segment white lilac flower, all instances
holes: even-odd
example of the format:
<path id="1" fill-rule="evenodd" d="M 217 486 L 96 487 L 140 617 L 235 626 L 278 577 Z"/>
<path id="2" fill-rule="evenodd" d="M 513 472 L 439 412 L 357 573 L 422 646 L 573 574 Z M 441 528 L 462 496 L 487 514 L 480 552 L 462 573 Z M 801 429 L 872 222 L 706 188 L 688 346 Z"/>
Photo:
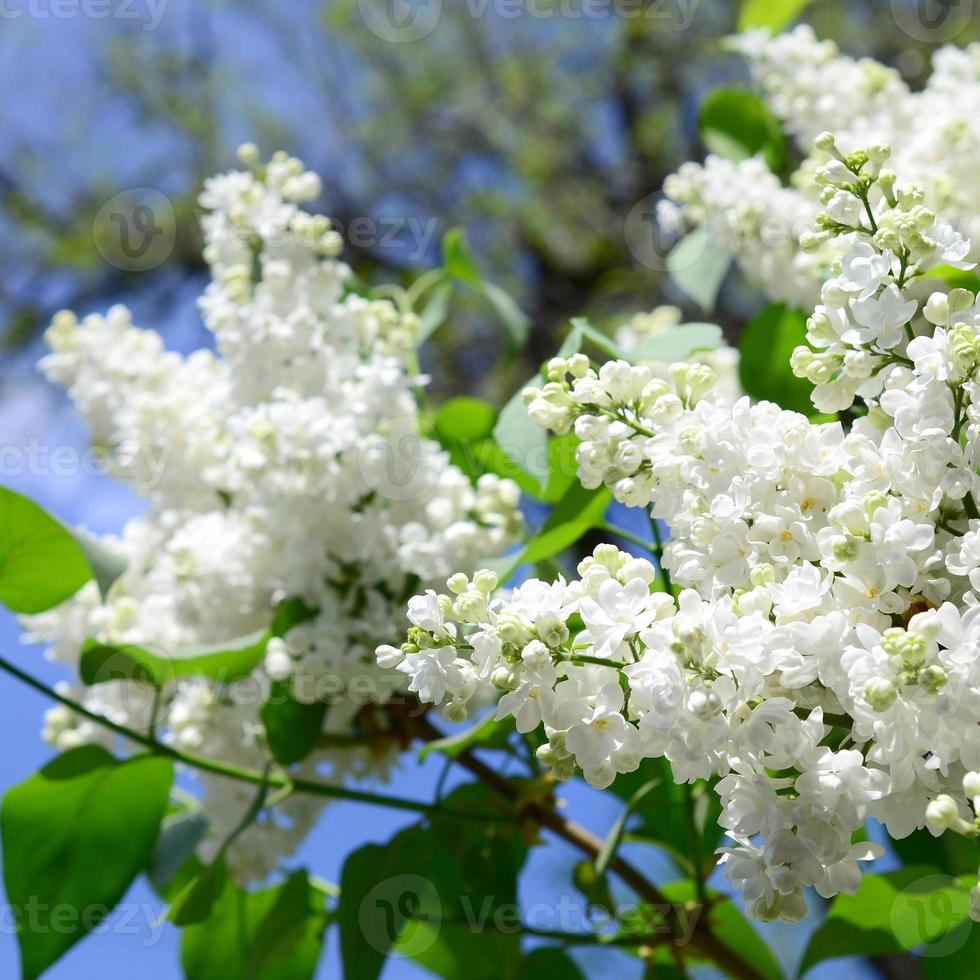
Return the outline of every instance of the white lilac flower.
<path id="1" fill-rule="evenodd" d="M 657 373 L 650 364 L 551 362 L 547 385 L 524 392 L 532 417 L 555 432 L 576 431 L 580 481 L 587 487 L 609 486 L 616 498 L 669 525 L 670 537 L 662 557 L 678 596 L 651 591 L 654 568 L 604 544 L 578 566 L 579 580 L 527 581 L 510 597 L 500 594 L 468 616 L 441 619 L 450 599 L 427 598 L 431 631 L 421 640 L 457 679 L 452 682 L 454 704 L 471 698 L 484 668 L 479 650 L 493 635 L 500 718 L 515 715 L 521 732 L 540 724 L 549 744 L 541 756 L 562 777 L 577 769 L 600 788 L 647 758 L 666 758 L 679 782 L 716 776 L 724 810 L 720 822 L 734 842 L 723 854 L 725 874 L 739 889 L 751 915 L 797 921 L 805 914 L 804 888 L 828 897 L 860 886 L 860 864 L 879 855 L 879 847 L 851 842 L 868 818 L 877 818 L 897 837 L 921 827 L 976 836 L 980 786 L 980 540 L 977 384 L 980 314 L 972 294 L 928 291 L 919 285 L 936 262 L 959 262 L 970 250 L 922 204 L 923 193 L 880 170 L 890 151 L 882 144 L 845 156 L 829 135 L 819 145 L 836 163 L 823 169 L 835 215 L 816 218 L 841 261 L 834 264 L 792 368 L 813 383 L 815 408 L 862 408 L 846 426 L 712 391 L 712 373 L 704 364 L 679 364 Z M 799 31 L 788 40 L 756 42 L 762 50 L 808 46 Z M 896 77 L 875 77 L 891 95 L 906 97 Z M 428 665 L 418 668 L 419 688 L 434 693 Z M 811 53 L 816 66 L 837 56 L 825 46 Z M 872 68 L 849 65 L 844 75 L 862 79 Z M 815 80 L 804 75 L 793 84 L 804 94 Z"/>
<path id="2" fill-rule="evenodd" d="M 304 212 L 299 205 L 319 195 L 319 181 L 296 160 L 277 153 L 267 165 L 211 178 L 201 195 L 206 258 L 212 277 L 199 305 L 218 349 L 181 356 L 166 350 L 158 333 L 137 328 L 123 307 L 79 321 L 70 312 L 57 315 L 46 337 L 52 351 L 41 364 L 49 378 L 65 386 L 99 445 L 109 447 L 108 469 L 148 499 L 150 509 L 106 544 L 129 562 L 104 604 L 92 584 L 59 609 L 29 620 L 28 631 L 71 668 L 86 637 L 174 652 L 225 642 L 268 627 L 282 598 L 300 597 L 316 616 L 270 643 L 247 704 L 236 704 L 220 686 L 193 679 L 170 685 L 158 709 L 159 730 L 174 743 L 233 764 L 262 768 L 266 758 L 259 713 L 270 680 L 286 684 L 300 701 L 329 700 L 328 729 L 345 733 L 360 710 L 410 687 L 429 699 L 441 699 L 461 683 L 451 645 L 403 655 L 392 647 L 382 669 L 375 664 L 374 650 L 405 632 L 405 601 L 418 585 L 435 584 L 457 569 L 472 571 L 479 558 L 498 553 L 516 537 L 518 488 L 491 475 L 474 485 L 421 430 L 415 393 L 424 380 L 411 365 L 418 322 L 386 301 L 368 300 L 348 290 L 349 269 L 335 257 L 341 240 L 326 218 Z M 269 821 L 249 829 L 228 855 L 238 876 L 260 879 L 304 840 L 322 804 L 297 795 L 282 804 L 283 822 Z M 141 731 L 150 725 L 151 701 L 116 681 L 73 692 L 86 705 Z M 251 806 L 255 790 L 205 775 L 203 811 L 219 844 Z M 338 780 L 385 775 L 394 758 L 360 749 L 321 749 L 300 768 Z M 47 719 L 46 737 L 63 749 L 101 736 L 87 723 L 61 711 Z M 411 601 L 409 621 L 447 641 L 452 636 L 439 625 L 447 612 L 431 595 Z"/>

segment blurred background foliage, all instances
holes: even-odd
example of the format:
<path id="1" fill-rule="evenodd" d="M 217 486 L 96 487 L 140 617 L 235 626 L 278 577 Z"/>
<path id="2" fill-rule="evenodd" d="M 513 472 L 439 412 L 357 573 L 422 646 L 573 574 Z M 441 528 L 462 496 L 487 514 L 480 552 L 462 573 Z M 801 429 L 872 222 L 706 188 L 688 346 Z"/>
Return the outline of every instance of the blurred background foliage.
<path id="1" fill-rule="evenodd" d="M 735 29 L 739 5 L 731 0 L 660 0 L 646 5 L 648 16 L 570 17 L 582 5 L 563 0 L 536 0 L 537 16 L 506 16 L 515 5 L 443 0 L 437 25 L 421 40 L 393 44 L 365 26 L 365 7 L 383 14 L 390 0 L 275 3 L 270 0 L 162 0 L 158 18 L 137 1 L 138 18 L 6 18 L 0 74 L 5 81 L 0 166 L 0 324 L 7 349 L 31 343 L 57 308 L 95 309 L 139 296 L 143 312 L 169 323 L 177 303 L 186 310 L 204 280 L 194 200 L 206 175 L 234 166 L 236 145 L 245 140 L 297 154 L 324 177 L 323 209 L 347 232 L 347 256 L 363 281 L 407 283 L 439 262 L 439 239 L 453 225 L 465 226 L 483 273 L 515 296 L 533 324 L 524 364 L 489 373 L 505 346 L 498 323 L 478 296 L 454 295 L 450 323 L 425 352 L 438 394 L 477 390 L 499 400 L 556 348 L 570 316 L 582 313 L 607 326 L 664 301 L 686 302 L 659 271 L 644 266 L 630 251 L 623 229 L 629 212 L 684 160 L 704 157 L 697 126 L 698 105 L 714 86 L 747 82 L 744 64 L 722 50 L 721 39 Z M 93 228 L 106 201 L 132 188 L 155 188 L 171 201 L 175 217 L 174 249 L 162 267 L 136 271 L 119 269 L 100 254 Z M 804 18 L 849 54 L 873 56 L 897 67 L 914 86 L 928 73 L 929 48 L 901 31 L 884 0 L 815 1 Z M 731 279 L 715 315 L 730 337 L 758 307 L 752 292 Z M 980 35 L 976 17 L 957 44 Z"/>

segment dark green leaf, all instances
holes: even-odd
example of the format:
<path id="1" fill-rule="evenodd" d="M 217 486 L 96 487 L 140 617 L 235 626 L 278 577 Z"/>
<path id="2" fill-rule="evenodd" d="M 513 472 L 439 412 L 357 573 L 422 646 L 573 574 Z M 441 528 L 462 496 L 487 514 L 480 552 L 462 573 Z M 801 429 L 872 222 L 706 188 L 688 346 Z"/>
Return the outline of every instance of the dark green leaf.
<path id="1" fill-rule="evenodd" d="M 82 647 L 79 671 L 84 684 L 91 685 L 122 679 L 131 679 L 161 687 L 179 678 L 194 676 L 208 677 L 221 683 L 228 683 L 248 675 L 262 662 L 272 631 L 265 630 L 224 643 L 198 649 L 167 654 L 131 644 L 108 644 L 89 639 Z"/>
<path id="2" fill-rule="evenodd" d="M 503 927 L 502 919 L 516 904 L 516 879 L 525 857 L 525 846 L 511 828 L 471 821 L 447 820 L 434 815 L 431 827 L 414 826 L 400 833 L 384 846 L 370 844 L 347 857 L 342 874 L 339 919 L 344 980 L 376 980 L 390 952 L 411 959 L 442 977 L 457 980 L 494 980 L 513 975 L 520 957 L 519 931 Z M 485 787 L 469 783 L 447 797 L 447 805 L 485 812 L 501 804 Z"/>
<path id="3" fill-rule="evenodd" d="M 323 935 L 326 922 L 323 894 L 311 885 L 305 872 L 294 873 L 283 885 L 261 891 L 245 891 L 231 881 L 227 881 L 207 920 L 184 930 L 182 946 L 182 962 L 186 980 L 310 980 L 314 977 L 323 947 Z"/>
<path id="4" fill-rule="evenodd" d="M 905 865 L 920 865 L 931 866 L 953 875 L 959 875 L 974 869 L 978 862 L 976 841 L 957 834 L 947 833 L 935 838 L 927 829 L 923 828 L 904 838 L 891 840 L 890 844 Z"/>
<path id="5" fill-rule="evenodd" d="M 290 765 L 305 760 L 316 747 L 322 733 L 328 705 L 321 700 L 307 705 L 298 701 L 292 696 L 289 682 L 278 682 L 272 685 L 269 699 L 259 712 L 264 725 L 270 750 L 277 761 L 283 765 Z"/>
<path id="6" fill-rule="evenodd" d="M 222 856 L 208 865 L 201 866 L 197 874 L 187 879 L 183 886 L 171 901 L 167 916 L 168 920 L 178 926 L 185 927 L 205 922 L 212 914 L 215 904 L 221 896 L 228 883 L 227 867 Z"/>
<path id="7" fill-rule="evenodd" d="M 141 755 L 121 764 L 99 746 L 86 746 L 67 752 L 44 767 L 41 771 L 6 794 L 0 816 L 7 898 L 14 909 L 41 907 L 50 916 L 58 915 L 58 923 L 42 923 L 36 929 L 20 916 L 17 921 L 24 980 L 34 980 L 97 925 L 122 898 L 135 877 L 149 864 L 165 813 L 174 771 L 168 759 Z"/>
<path id="8" fill-rule="evenodd" d="M 307 605 L 301 597 L 291 597 L 281 601 L 276 608 L 271 629 L 272 636 L 282 637 L 294 627 L 314 619 L 318 614 L 318 610 Z"/>
<path id="9" fill-rule="evenodd" d="M 768 307 L 750 321 L 743 331 L 740 343 L 740 381 L 745 392 L 757 400 L 773 401 L 785 409 L 810 414 L 815 411 L 810 398 L 813 387 L 809 382 L 794 375 L 789 364 L 793 349 L 805 343 L 806 317 L 801 311 L 789 309 L 784 304 L 776 304 Z"/>
<path id="10" fill-rule="evenodd" d="M 733 161 L 739 161 L 761 154 L 772 171 L 781 171 L 786 161 L 787 141 L 779 121 L 770 111 L 761 98 L 750 91 L 734 89 L 716 89 L 709 94 L 701 106 L 699 121 L 702 138 L 709 151 Z"/>
<path id="11" fill-rule="evenodd" d="M 518 980 L 585 980 L 584 974 L 566 952 L 556 947 L 543 947 L 529 953 L 521 962 Z"/>

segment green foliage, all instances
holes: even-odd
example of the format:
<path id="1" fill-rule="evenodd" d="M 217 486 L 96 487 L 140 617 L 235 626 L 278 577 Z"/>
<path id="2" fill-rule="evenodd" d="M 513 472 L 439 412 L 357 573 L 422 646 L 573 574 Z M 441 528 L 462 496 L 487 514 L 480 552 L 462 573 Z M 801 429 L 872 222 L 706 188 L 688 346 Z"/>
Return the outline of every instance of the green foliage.
<path id="1" fill-rule="evenodd" d="M 656 361 L 668 363 L 684 360 L 696 352 L 712 350 L 718 347 L 722 339 L 722 331 L 716 324 L 693 322 L 680 325 L 664 333 L 645 342 L 630 354 L 628 359 L 636 363 L 647 361 Z"/>
<path id="2" fill-rule="evenodd" d="M 713 892 L 707 892 L 708 906 L 707 910 L 696 903 L 696 890 L 693 882 L 688 880 L 667 884 L 661 889 L 666 897 L 675 904 L 683 904 L 689 909 L 688 916 L 697 916 L 701 925 L 709 928 L 718 940 L 744 962 L 750 963 L 755 970 L 768 980 L 784 980 L 785 974 L 768 945 L 732 900 Z"/>
<path id="3" fill-rule="evenodd" d="M 207 919 L 184 930 L 182 945 L 182 963 L 186 980 L 312 980 L 323 949 L 323 936 L 327 921 L 324 896 L 310 881 L 305 871 L 297 871 L 279 886 L 261 891 L 246 891 L 227 879 Z"/>
<path id="4" fill-rule="evenodd" d="M 24 980 L 34 980 L 97 925 L 122 898 L 137 875 L 146 867 L 152 856 L 166 808 L 173 775 L 168 759 L 143 755 L 120 764 L 101 747 L 90 745 L 63 754 L 5 796 L 0 817 L 4 858 L 4 878 L 8 900 L 19 913 L 17 923 Z M 32 921 L 32 909 L 37 909 L 38 921 Z"/>
<path id="5" fill-rule="evenodd" d="M 328 707 L 324 701 L 303 704 L 293 696 L 289 682 L 277 682 L 272 685 L 269 699 L 259 713 L 265 728 L 269 748 L 277 762 L 283 765 L 290 765 L 302 761 L 316 748 L 321 734 Z"/>
<path id="6" fill-rule="evenodd" d="M 709 94 L 702 104 L 699 115 L 699 123 L 702 139 L 710 152 L 734 161 L 740 161 L 760 154 L 773 172 L 779 173 L 786 166 L 787 152 L 787 140 L 780 123 L 759 96 L 747 90 L 731 89 L 716 89 Z"/>
<path id="7" fill-rule="evenodd" d="M 584 975 L 566 952 L 555 947 L 542 947 L 531 952 L 521 961 L 517 980 L 585 980 Z"/>
<path id="8" fill-rule="evenodd" d="M 85 642 L 81 651 L 80 676 L 84 683 L 91 685 L 124 679 L 135 680 L 161 688 L 179 678 L 199 676 L 227 683 L 249 675 L 260 663 L 272 634 L 270 630 L 262 630 L 237 639 L 191 651 L 177 651 L 171 654 L 157 653 L 139 645 L 102 643 L 91 639 Z"/>
<path id="9" fill-rule="evenodd" d="M 526 340 L 530 330 L 530 321 L 507 292 L 488 280 L 482 275 L 470 250 L 464 230 L 454 227 L 446 233 L 442 241 L 443 266 L 446 276 L 473 289 L 487 301 L 503 328 L 512 351 L 520 348 Z"/>
<path id="10" fill-rule="evenodd" d="M 425 744 L 419 749 L 418 758 L 421 763 L 433 752 L 440 752 L 453 760 L 470 749 L 508 749 L 508 740 L 514 729 L 514 720 L 510 717 L 498 720 L 491 714 L 460 732 Z"/>
<path id="11" fill-rule="evenodd" d="M 676 784 L 667 759 L 644 759 L 636 771 L 618 776 L 609 789 L 627 804 L 628 818 L 620 832 L 622 839 L 653 844 L 667 852 L 682 871 L 690 875 L 711 873 L 716 860 L 715 849 L 720 832 L 717 823 L 722 808 L 717 796 L 705 782 L 691 786 Z"/>
<path id="12" fill-rule="evenodd" d="M 89 537 L 74 533 L 32 501 L 9 489 L 0 487 L 0 601 L 14 612 L 30 614 L 42 612 L 68 599 L 95 576 L 104 595 L 123 568 L 110 557 Z"/>
<path id="13" fill-rule="evenodd" d="M 475 821 L 451 822 L 437 815 L 429 826 L 416 825 L 401 832 L 384 845 L 369 844 L 348 856 L 343 869 L 338 917 L 345 980 L 377 980 L 389 954 L 408 957 L 446 980 L 497 980 L 515 976 L 520 960 L 520 935 L 509 915 L 516 902 L 517 877 L 526 856 L 525 846 L 512 828 Z M 501 807 L 499 799 L 483 786 L 465 785 L 447 797 L 446 805 L 488 812 Z"/>
<path id="14" fill-rule="evenodd" d="M 154 651 L 142 645 L 105 643 L 92 639 L 86 640 L 82 647 L 79 670 L 83 683 L 91 685 L 124 679 L 142 682 L 161 688 L 180 678 L 199 676 L 227 684 L 247 676 L 261 663 L 270 639 L 284 635 L 292 627 L 312 618 L 317 613 L 296 596 L 279 603 L 270 628 L 212 645 L 168 653 Z"/>
<path id="15" fill-rule="evenodd" d="M 702 227 L 691 232 L 676 245 L 667 256 L 667 268 L 675 285 L 705 310 L 713 309 L 720 288 L 731 264 L 732 257 L 729 252 L 711 242 L 708 230 Z"/>
<path id="16" fill-rule="evenodd" d="M 786 409 L 809 415 L 815 411 L 811 401 L 812 386 L 807 380 L 796 377 L 792 372 L 789 361 L 794 349 L 805 343 L 806 317 L 801 311 L 788 308 L 782 304 L 775 304 L 767 307 L 747 324 L 741 337 L 739 370 L 741 386 L 754 400 L 771 400 Z"/>
<path id="17" fill-rule="evenodd" d="M 743 31 L 759 28 L 767 28 L 775 34 L 790 25 L 813 0 L 742 0 L 738 23 L 738 30 Z"/>
<path id="18" fill-rule="evenodd" d="M 930 866 L 912 865 L 884 874 L 866 874 L 855 895 L 839 894 L 831 904 L 825 921 L 812 937 L 801 964 L 801 973 L 826 959 L 847 955 L 875 956 L 906 952 L 924 944 L 934 944 L 933 953 L 943 950 L 940 944 L 946 942 L 950 952 L 957 951 L 966 940 L 965 930 L 969 930 L 969 887 L 976 882 L 975 875 L 967 878 L 965 883 Z M 975 974 L 943 972 L 945 977 L 967 977 Z"/>

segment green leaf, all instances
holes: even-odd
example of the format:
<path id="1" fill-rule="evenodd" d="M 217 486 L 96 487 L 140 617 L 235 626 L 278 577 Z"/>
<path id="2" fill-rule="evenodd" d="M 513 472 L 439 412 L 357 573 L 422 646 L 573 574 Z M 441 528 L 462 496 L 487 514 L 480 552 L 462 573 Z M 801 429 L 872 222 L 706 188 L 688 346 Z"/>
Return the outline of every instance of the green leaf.
<path id="1" fill-rule="evenodd" d="M 112 585 L 123 573 L 127 566 L 127 560 L 122 556 L 109 551 L 96 539 L 86 532 L 75 528 L 72 533 L 80 546 L 94 578 L 98 586 L 101 598 L 104 602 Z"/>
<path id="2" fill-rule="evenodd" d="M 442 405 L 435 416 L 434 423 L 435 430 L 442 442 L 459 443 L 474 442 L 490 436 L 497 419 L 497 412 L 493 405 L 483 400 L 467 396 L 461 396 L 449 400 Z"/>
<path id="3" fill-rule="evenodd" d="M 32 614 L 41 612 L 59 604 L 72 596 L 92 578 L 92 571 L 84 549 L 71 531 L 29 499 L 4 487 L 0 487 L 0 601 L 14 612 Z"/>
<path id="4" fill-rule="evenodd" d="M 272 685 L 269 699 L 259 712 L 265 728 L 270 750 L 277 762 L 283 765 L 290 765 L 305 760 L 316 747 L 322 733 L 328 705 L 322 701 L 306 704 L 298 701 L 292 696 L 289 682 L 277 682 Z"/>
<path id="5" fill-rule="evenodd" d="M 567 953 L 556 947 L 543 947 L 530 952 L 521 962 L 517 980 L 585 980 L 585 976 Z"/>
<path id="6" fill-rule="evenodd" d="M 384 845 L 370 844 L 349 855 L 342 870 L 340 907 L 338 914 L 344 980 L 377 980 L 389 953 L 409 958 L 442 977 L 463 980 L 493 980 L 514 975 L 521 956 L 519 931 L 499 928 L 500 918 L 516 907 L 517 878 L 527 852 L 519 836 L 509 828 L 472 821 L 449 820 L 434 813 L 430 827 L 412 826 Z M 501 806 L 500 800 L 479 784 L 466 784 L 446 798 L 447 805 L 486 812 Z"/>
<path id="7" fill-rule="evenodd" d="M 904 838 L 890 840 L 890 845 L 905 865 L 928 865 L 953 875 L 958 875 L 974 870 L 977 864 L 977 845 L 975 841 L 958 834 L 946 833 L 934 838 L 927 829 L 923 828 Z"/>
<path id="8" fill-rule="evenodd" d="M 420 325 L 415 344 L 420 345 L 432 335 L 445 321 L 448 315 L 451 297 L 453 290 L 452 284 L 443 282 L 434 288 L 424 307 L 419 315 Z"/>
<path id="9" fill-rule="evenodd" d="M 523 345 L 530 333 L 531 321 L 509 294 L 499 286 L 485 281 L 481 291 L 505 329 L 513 347 L 519 347 Z"/>
<path id="10" fill-rule="evenodd" d="M 612 498 L 611 491 L 604 486 L 590 491 L 579 484 L 574 484 L 556 506 L 538 534 L 530 543 L 521 558 L 520 563 L 533 563 L 556 555 L 579 540 L 588 531 L 601 525 Z"/>
<path id="11" fill-rule="evenodd" d="M 313 980 L 323 948 L 323 934 L 326 923 L 324 895 L 312 886 L 305 871 L 294 873 L 283 885 L 261 891 L 245 891 L 231 881 L 227 881 L 207 920 L 184 930 L 182 945 L 182 962 L 186 980 Z"/>
<path id="12" fill-rule="evenodd" d="M 692 857 L 691 819 L 688 813 L 688 787 L 676 782 L 667 759 L 645 759 L 637 770 L 617 777 L 609 789 L 627 804 L 646 786 L 653 783 L 633 807 L 623 831 L 623 838 L 652 844 L 666 851 L 684 873 L 693 874 L 695 870 Z M 716 793 L 705 783 L 697 783 L 690 792 L 693 798 L 695 831 L 699 837 L 703 873 L 710 873 L 716 861 L 715 848 L 720 832 L 716 822 L 721 813 L 721 805 Z"/>
<path id="13" fill-rule="evenodd" d="M 186 883 L 182 877 L 195 860 L 195 849 L 205 835 L 208 824 L 206 819 L 197 811 L 177 812 L 164 821 L 148 871 L 148 877 L 155 890 L 163 897 L 172 900 Z M 199 866 L 195 871 L 200 872 Z"/>
<path id="14" fill-rule="evenodd" d="M 949 265 L 939 265 L 925 273 L 924 280 L 938 279 L 946 284 L 951 288 L 961 288 L 966 289 L 975 295 L 980 292 L 980 277 L 975 270 L 965 270 Z"/>
<path id="15" fill-rule="evenodd" d="M 132 644 L 109 644 L 90 639 L 82 647 L 79 670 L 82 681 L 88 686 L 120 679 L 135 680 L 161 687 L 178 679 L 194 676 L 206 677 L 226 684 L 251 674 L 263 659 L 272 631 L 264 630 L 240 638 L 211 646 L 168 654 Z"/>
<path id="16" fill-rule="evenodd" d="M 50 916 L 58 915 L 57 927 L 16 919 L 24 980 L 34 980 L 97 925 L 120 900 L 151 857 L 166 810 L 173 774 L 169 759 L 145 755 L 120 763 L 102 748 L 92 745 L 75 749 L 53 760 L 34 776 L 6 793 L 0 814 L 6 893 L 13 909 L 43 908 Z"/>
<path id="17" fill-rule="evenodd" d="M 782 304 L 774 304 L 765 309 L 748 323 L 741 336 L 739 372 L 741 384 L 746 393 L 755 399 L 772 401 L 784 408 L 809 415 L 815 411 L 810 397 L 813 387 L 809 382 L 794 375 L 790 366 L 790 357 L 796 347 L 805 344 L 806 317 L 801 311 L 790 309 Z"/>
<path id="18" fill-rule="evenodd" d="M 486 299 L 504 328 L 512 349 L 519 347 L 524 343 L 530 330 L 530 321 L 508 293 L 483 277 L 469 248 L 464 231 L 459 228 L 453 228 L 446 233 L 442 241 L 443 263 L 446 275 L 472 288 Z"/>
<path id="19" fill-rule="evenodd" d="M 689 910 L 689 915 L 707 917 L 707 925 L 716 938 L 743 961 L 751 964 L 755 971 L 769 980 L 783 980 L 785 975 L 768 944 L 751 924 L 734 902 L 724 896 L 709 892 L 711 903 L 708 911 L 698 907 Z M 663 885 L 661 890 L 673 904 L 686 904 L 696 901 L 696 890 L 693 881 L 686 880 Z"/>
<path id="20" fill-rule="evenodd" d="M 432 752 L 440 752 L 451 758 L 456 758 L 465 751 L 475 748 L 493 748 L 502 749 L 507 747 L 509 737 L 514 730 L 513 718 L 498 720 L 491 714 L 461 732 L 424 744 L 418 752 L 418 760 L 422 763 Z"/>
<path id="21" fill-rule="evenodd" d="M 634 792 L 628 801 L 626 806 L 612 826 L 595 861 L 595 868 L 597 875 L 603 875 L 607 869 L 620 843 L 628 820 L 639 803 L 646 796 L 660 783 L 660 777 L 655 777 L 642 785 Z"/>
<path id="22" fill-rule="evenodd" d="M 732 259 L 730 252 L 713 242 L 706 228 L 702 227 L 691 232 L 676 245 L 667 256 L 667 267 L 673 281 L 684 293 L 706 310 L 712 309 Z"/>
<path id="23" fill-rule="evenodd" d="M 679 325 L 644 343 L 629 355 L 632 362 L 651 361 L 670 363 L 685 360 L 697 351 L 712 350 L 718 347 L 722 340 L 722 332 L 720 327 L 714 324 L 696 322 Z"/>
<path id="24" fill-rule="evenodd" d="M 532 478 L 539 489 L 548 477 L 548 439 L 546 431 L 531 419 L 522 398 L 521 393 L 526 386 L 539 384 L 540 378 L 536 375 L 518 390 L 502 410 L 493 431 L 494 439 L 503 452 L 522 470 Z"/>
<path id="25" fill-rule="evenodd" d="M 187 878 L 182 889 L 178 891 L 172 900 L 167 915 L 169 921 L 180 927 L 190 926 L 204 922 L 211 916 L 215 905 L 223 893 L 228 883 L 227 867 L 224 858 L 221 856 L 210 864 L 199 866 L 196 874 Z"/>
<path id="26" fill-rule="evenodd" d="M 702 104 L 699 115 L 699 125 L 703 141 L 710 152 L 737 162 L 761 154 L 772 171 L 778 172 L 785 166 L 787 152 L 787 141 L 779 120 L 773 115 L 760 97 L 750 91 L 735 89 L 716 89 L 709 94 Z M 769 2 L 771 8 L 779 5 Z"/>
<path id="27" fill-rule="evenodd" d="M 578 482 L 577 449 L 581 442 L 572 431 L 562 436 L 552 436 L 548 442 L 548 451 L 549 469 L 547 482 L 539 497 L 545 503 L 555 504 L 562 499 L 572 485 Z"/>
<path id="28" fill-rule="evenodd" d="M 825 959 L 853 954 L 865 956 L 887 955 L 912 950 L 923 944 L 938 944 L 948 935 L 953 945 L 963 937 L 950 935 L 969 918 L 969 888 L 960 880 L 941 873 L 936 868 L 918 865 L 905 867 L 885 874 L 865 874 L 856 895 L 838 895 L 832 902 L 825 921 L 812 937 L 801 964 L 801 973 Z"/>
<path id="29" fill-rule="evenodd" d="M 476 289 L 480 289 L 483 283 L 483 278 L 469 248 L 465 232 L 462 228 L 456 227 L 448 230 L 445 234 L 442 241 L 442 250 L 443 266 L 446 274 L 450 277 L 458 280 Z"/>
<path id="30" fill-rule="evenodd" d="M 738 23 L 738 31 L 745 31 L 758 28 L 767 28 L 773 33 L 777 33 L 793 22 L 812 0 L 742 0 Z"/>

